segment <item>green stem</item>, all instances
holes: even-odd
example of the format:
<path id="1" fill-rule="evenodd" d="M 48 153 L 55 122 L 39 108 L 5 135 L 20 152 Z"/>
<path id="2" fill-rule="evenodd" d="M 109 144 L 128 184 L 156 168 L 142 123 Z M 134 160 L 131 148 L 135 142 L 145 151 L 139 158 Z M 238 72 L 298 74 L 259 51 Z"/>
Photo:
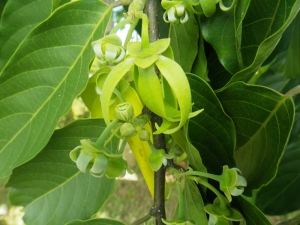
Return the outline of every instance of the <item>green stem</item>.
<path id="1" fill-rule="evenodd" d="M 127 143 L 128 138 L 124 138 L 118 152 L 119 154 L 123 154 L 125 148 Z"/>
<path id="2" fill-rule="evenodd" d="M 227 205 L 225 201 L 224 202 L 224 197 L 214 186 L 210 184 L 206 181 L 193 176 L 186 176 L 187 179 L 189 179 L 193 180 L 198 183 L 208 188 L 213 192 L 214 192 L 219 199 L 220 201 L 220 207 L 226 209 L 227 209 Z"/>
<path id="3" fill-rule="evenodd" d="M 110 32 L 110 34 L 114 34 L 118 32 L 117 31 L 123 27 L 128 23 L 130 22 L 130 19 L 126 18 L 127 19 L 123 20 L 116 25 Z"/>
<path id="4" fill-rule="evenodd" d="M 137 26 L 139 19 L 137 18 L 135 18 L 132 23 L 129 30 L 128 31 L 125 42 L 124 43 L 124 48 L 127 49 L 127 45 L 131 39 L 133 31 L 134 31 L 136 26 Z"/>
<path id="5" fill-rule="evenodd" d="M 148 19 L 147 15 L 141 12 L 137 12 L 136 11 L 135 16 L 138 18 L 142 19 L 142 32 L 141 36 L 142 40 L 142 48 L 149 48 L 150 44 L 149 42 L 148 27 Z"/>
<path id="6" fill-rule="evenodd" d="M 102 133 L 101 135 L 96 142 L 97 145 L 103 147 L 105 146 L 105 143 L 111 139 L 111 134 L 112 132 L 110 131 L 116 127 L 117 124 L 118 126 L 119 121 L 120 120 L 116 119 L 112 121 L 105 129 Z"/>
<path id="7" fill-rule="evenodd" d="M 178 219 L 182 219 L 183 221 L 185 219 L 183 205 L 183 192 L 181 184 L 178 181 L 177 185 L 178 197 L 178 214 L 179 212 L 178 217 Z"/>
<path id="8" fill-rule="evenodd" d="M 114 90 L 114 94 L 120 99 L 122 103 L 125 103 L 126 101 L 124 97 L 122 95 L 120 91 L 116 88 Z"/>
<path id="9" fill-rule="evenodd" d="M 148 213 L 147 215 L 140 219 L 131 224 L 132 225 L 140 225 L 144 223 L 150 219 L 151 217 L 150 213 L 149 215 Z"/>
<path id="10" fill-rule="evenodd" d="M 219 182 L 221 182 L 221 177 L 220 175 L 216 175 L 204 172 L 194 171 L 189 171 L 185 172 L 186 177 L 187 176 L 191 175 L 192 176 L 198 176 L 210 178 Z"/>

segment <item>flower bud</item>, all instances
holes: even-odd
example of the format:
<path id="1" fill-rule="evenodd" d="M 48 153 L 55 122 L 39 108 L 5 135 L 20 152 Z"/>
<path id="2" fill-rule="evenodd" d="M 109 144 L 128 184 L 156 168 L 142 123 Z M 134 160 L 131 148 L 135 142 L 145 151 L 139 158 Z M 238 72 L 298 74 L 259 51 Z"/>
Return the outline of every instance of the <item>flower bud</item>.
<path id="1" fill-rule="evenodd" d="M 99 63 L 103 65 L 113 65 L 118 63 L 124 59 L 125 57 L 125 51 L 123 47 L 122 46 L 122 42 L 120 38 L 115 34 L 111 34 L 107 36 L 92 43 L 93 48 L 96 55 Z"/>
<path id="2" fill-rule="evenodd" d="M 118 104 L 115 108 L 115 118 L 120 120 L 123 121 L 127 121 L 131 120 L 134 116 L 134 111 L 133 107 L 129 102 L 125 102 L 125 103 Z"/>
<path id="3" fill-rule="evenodd" d="M 139 137 L 141 141 L 148 141 L 150 138 L 150 134 L 147 130 L 143 129 L 142 129 L 139 134 Z"/>
<path id="4" fill-rule="evenodd" d="M 125 176 L 126 173 L 127 163 L 123 158 L 109 158 L 108 161 L 106 175 L 109 178 L 114 178 L 121 177 Z"/>
<path id="5" fill-rule="evenodd" d="M 177 4 L 179 5 L 175 5 L 170 8 L 163 14 L 163 18 L 166 23 L 171 23 L 175 24 L 184 23 L 188 21 L 189 17 L 188 13 L 185 9 L 185 6 L 182 4 Z"/>
<path id="6" fill-rule="evenodd" d="M 127 122 L 123 124 L 122 124 L 120 128 L 120 133 L 122 137 L 129 138 L 135 135 L 137 131 L 136 130 L 132 123 Z"/>

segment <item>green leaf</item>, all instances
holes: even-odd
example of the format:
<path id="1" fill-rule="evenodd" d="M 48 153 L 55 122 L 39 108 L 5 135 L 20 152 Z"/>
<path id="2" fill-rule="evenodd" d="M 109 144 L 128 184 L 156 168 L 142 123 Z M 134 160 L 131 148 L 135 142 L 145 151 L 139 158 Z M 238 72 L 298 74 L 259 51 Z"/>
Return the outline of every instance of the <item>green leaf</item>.
<path id="1" fill-rule="evenodd" d="M 241 170 L 243 175 L 247 180 L 248 184 L 244 193 L 251 196 L 251 191 L 269 183 L 275 176 L 279 162 L 285 149 L 292 128 L 294 117 L 294 105 L 292 99 L 265 87 L 251 85 L 247 85 L 241 82 L 238 82 L 230 85 L 217 94 L 227 114 L 231 117 L 234 122 L 237 135 L 237 142 L 234 155 L 237 167 Z"/>
<path id="2" fill-rule="evenodd" d="M 83 221 L 76 220 L 66 224 L 67 225 L 125 225 L 124 223 L 114 220 L 108 219 L 104 219 L 100 218 L 98 219 L 94 219 Z"/>
<path id="3" fill-rule="evenodd" d="M 236 5 L 233 10 L 230 10 L 226 12 L 222 11 L 218 6 L 216 12 L 213 17 L 208 17 L 202 16 L 200 22 L 201 29 L 203 37 L 207 42 L 211 44 L 217 53 L 219 59 L 223 66 L 232 74 L 236 73 L 244 67 L 241 53 L 242 33 L 242 22 L 245 16 L 251 0 L 244 0 L 242 1 L 237 1 Z"/>
<path id="4" fill-rule="evenodd" d="M 60 225 L 75 219 L 89 219 L 100 209 L 113 192 L 114 186 L 114 180 L 104 177 L 100 178 L 96 178 L 87 173 L 80 172 L 73 161 L 69 158 L 69 154 L 72 149 L 80 144 L 80 139 L 90 139 L 95 142 L 106 126 L 103 120 L 97 119 L 91 119 L 87 120 L 79 120 L 71 124 L 60 130 L 56 130 L 45 148 L 32 160 L 14 170 L 6 186 L 10 188 L 9 198 L 12 204 L 25 206 L 25 215 L 23 218 L 26 224 L 35 225 L 47 224 L 56 225 Z M 117 148 L 118 140 L 110 143 L 106 146 L 111 150 Z"/>
<path id="5" fill-rule="evenodd" d="M 204 38 L 203 37 L 200 32 L 199 36 L 198 45 L 198 52 L 192 67 L 192 73 L 198 76 L 204 80 L 208 82 L 209 80 L 208 75 L 207 60 L 205 52 Z"/>
<path id="6" fill-rule="evenodd" d="M 204 210 L 204 204 L 201 195 L 197 186 L 194 181 L 193 181 L 187 179 L 185 188 L 183 192 L 183 197 L 184 201 L 183 205 L 186 220 L 193 220 L 195 221 L 197 225 L 207 224 L 207 220 L 206 213 Z"/>
<path id="7" fill-rule="evenodd" d="M 300 66 L 299 62 L 300 56 L 300 28 L 299 30 L 300 24 L 300 14 L 299 12 L 295 19 L 292 23 L 292 31 L 289 45 L 287 55 L 284 76 L 288 78 L 295 78 L 300 77 Z"/>
<path id="8" fill-rule="evenodd" d="M 31 0 L 10 0 L 6 5 L 1 19 L 0 28 L 0 72 L 9 60 L 19 45 L 24 39 L 27 35 L 36 25 L 44 20 L 51 14 L 54 9 L 53 4 L 53 0 L 45 0 L 41 1 Z"/>
<path id="9" fill-rule="evenodd" d="M 246 221 L 247 225 L 271 225 L 271 224 L 261 211 L 251 203 L 246 200 L 246 199 L 242 197 L 241 197 L 234 198 L 235 202 L 236 202 L 237 200 L 239 208 L 243 214 L 244 217 Z"/>
<path id="10" fill-rule="evenodd" d="M 233 155 L 233 153 L 235 146 L 235 131 L 233 122 L 225 113 L 220 102 L 211 88 L 203 79 L 191 74 L 187 74 L 192 92 L 193 111 L 204 108 L 203 112 L 197 116 L 190 119 L 189 126 L 189 135 L 191 142 L 199 151 L 204 164 L 210 172 L 221 174 L 223 165 L 227 165 L 231 167 L 235 166 Z"/>
<path id="11" fill-rule="evenodd" d="M 258 192 L 256 199 L 256 205 L 265 213 L 271 215 L 280 215 L 288 213 L 300 209 L 300 204 L 299 200 L 295 195 L 299 192 L 300 180 L 300 169 L 299 165 L 300 161 L 300 137 L 298 136 L 297 140 L 288 145 L 287 149 L 279 165 L 278 172 L 274 180 L 270 181 L 272 182 Z"/>
<path id="12" fill-rule="evenodd" d="M 242 46 L 241 46 L 243 61 L 246 68 L 235 74 L 231 79 L 229 83 L 233 83 L 237 81 L 249 81 L 264 61 L 271 53 L 280 39 L 285 30 L 293 20 L 297 14 L 300 7 L 300 0 L 295 0 L 283 1 L 277 0 L 269 1 L 265 0 L 263 1 L 251 2 L 243 22 L 242 37 Z M 267 6 L 269 10 L 262 10 Z"/>
<path id="13" fill-rule="evenodd" d="M 34 157 L 47 143 L 60 117 L 68 111 L 74 98 L 83 90 L 87 81 L 89 64 L 93 56 L 91 42 L 103 36 L 111 14 L 111 9 L 103 3 L 98 1 L 75 1 L 59 8 L 45 21 L 33 30 L 22 43 L 0 76 L 0 158 L 0 177 L 4 177 L 10 174 L 13 168 L 22 164 Z"/>
<path id="14" fill-rule="evenodd" d="M 195 16 L 190 16 L 188 21 L 186 23 L 182 24 L 174 25 L 170 25 L 170 30 L 171 46 L 174 54 L 174 58 L 176 62 L 180 65 L 185 72 L 191 72 L 192 66 L 195 59 L 198 51 L 198 47 L 199 29 L 196 21 L 194 17 Z"/>

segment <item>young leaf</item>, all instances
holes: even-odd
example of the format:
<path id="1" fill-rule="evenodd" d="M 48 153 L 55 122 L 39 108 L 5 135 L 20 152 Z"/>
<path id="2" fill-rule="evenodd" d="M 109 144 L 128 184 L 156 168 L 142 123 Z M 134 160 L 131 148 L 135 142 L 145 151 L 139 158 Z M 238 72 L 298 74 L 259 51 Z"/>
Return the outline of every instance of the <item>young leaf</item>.
<path id="1" fill-rule="evenodd" d="M 187 220 L 193 220 L 195 221 L 197 225 L 206 224 L 207 224 L 207 219 L 206 214 L 204 210 L 204 204 L 201 195 L 197 186 L 194 181 L 188 180 L 187 178 L 185 188 L 183 192 L 184 196 L 183 198 L 184 200 L 184 209 L 185 215 Z"/>
<path id="2" fill-rule="evenodd" d="M 34 157 L 45 145 L 49 139 L 57 123 L 58 119 L 68 111 L 74 98 L 83 90 L 88 78 L 88 68 L 93 55 L 91 42 L 103 35 L 111 15 L 111 9 L 101 1 L 95 0 L 91 1 L 75 1 L 59 8 L 45 21 L 34 29 L 21 44 L 16 52 L 0 75 L 0 147 L 0 177 L 4 177 L 10 174 L 13 168 L 20 165 Z"/>
<path id="3" fill-rule="evenodd" d="M 71 222 L 66 224 L 67 225 L 125 225 L 124 223 L 114 220 L 108 219 L 104 219 L 100 218 L 98 219 L 94 219 L 83 221 L 80 220 L 72 221 Z"/>
<path id="4" fill-rule="evenodd" d="M 234 155 L 237 167 L 241 170 L 243 175 L 247 180 L 247 186 L 244 193 L 247 195 L 251 195 L 252 190 L 257 189 L 271 181 L 276 174 L 278 165 L 286 146 L 292 126 L 294 118 L 294 105 L 292 99 L 267 88 L 259 86 L 247 85 L 241 82 L 237 82 L 227 87 L 217 94 L 227 114 L 231 117 L 234 122 L 237 135 L 237 144 Z"/>
<path id="5" fill-rule="evenodd" d="M 295 78 L 300 77 L 300 66 L 299 62 L 300 54 L 300 28 L 299 30 L 300 24 L 300 14 L 299 12 L 295 19 L 292 23 L 292 28 L 291 37 L 288 49 L 284 74 L 285 77 L 290 78 Z"/>
<path id="6" fill-rule="evenodd" d="M 198 50 L 198 46 L 197 44 L 199 36 L 199 29 L 196 21 L 194 17 L 195 16 L 190 16 L 188 21 L 186 23 L 175 25 L 170 25 L 170 31 L 171 45 L 174 55 L 175 60 L 182 68 L 185 72 L 191 72 L 192 66 L 197 54 Z"/>
<path id="7" fill-rule="evenodd" d="M 218 9 L 213 17 L 208 17 L 202 16 L 200 22 L 201 30 L 204 38 L 207 42 L 211 44 L 217 53 L 219 59 L 223 66 L 232 74 L 236 73 L 243 68 L 243 61 L 241 53 L 242 33 L 242 22 L 245 16 L 251 0 L 244 0 L 242 1 L 237 1 L 237 3 L 233 10 L 225 12 L 221 10 L 217 7 Z"/>
<path id="8" fill-rule="evenodd" d="M 256 198 L 256 205 L 265 213 L 271 215 L 279 215 L 286 214 L 293 211 L 300 209 L 300 203 L 299 199 L 295 195 L 295 193 L 298 193 L 300 184 L 300 170 L 299 166 L 300 160 L 300 140 L 298 135 L 298 139 L 294 142 L 288 145 L 287 149 L 279 165 L 278 172 L 274 180 L 272 180 L 270 184 L 260 190 Z"/>
<path id="9" fill-rule="evenodd" d="M 193 111 L 194 111 L 204 108 L 203 112 L 197 116 L 190 119 L 189 126 L 189 132 L 188 132 L 191 142 L 199 151 L 203 162 L 209 171 L 216 173 L 222 173 L 222 166 L 227 165 L 231 167 L 235 165 L 233 154 L 235 146 L 235 131 L 233 122 L 225 113 L 220 102 L 213 91 L 205 81 L 195 75 L 187 74 L 192 92 Z"/>
<path id="10" fill-rule="evenodd" d="M 11 188 L 9 195 L 12 204 L 17 205 L 21 205 L 25 207 L 25 213 L 24 220 L 26 224 L 37 225 L 45 224 L 60 225 L 75 219 L 89 219 L 100 209 L 113 192 L 114 186 L 114 180 L 104 177 L 100 178 L 96 178 L 87 173 L 81 173 L 69 156 L 70 151 L 80 144 L 80 139 L 90 139 L 95 142 L 106 126 L 103 120 L 97 119 L 90 119 L 88 120 L 79 120 L 69 125 L 62 129 L 55 131 L 46 147 L 32 160 L 14 170 L 6 186 Z M 119 141 L 115 140 L 106 146 L 112 151 L 116 149 Z"/>
<path id="11" fill-rule="evenodd" d="M 41 1 L 29 0 L 17 0 L 13 1 L 9 1 L 6 5 L 2 16 L 0 26 L 0 53 L 0 72 L 9 60 L 19 45 L 24 39 L 31 30 L 39 23 L 46 19 L 52 12 L 55 9 L 53 3 L 54 0 L 45 0 Z M 1 0 L 1 5 L 3 4 Z"/>
<path id="12" fill-rule="evenodd" d="M 240 196 L 234 199 L 238 202 L 238 204 L 239 208 L 243 214 L 244 217 L 247 225 L 271 225 L 271 224 L 261 211 L 255 206 L 244 198 Z"/>
<path id="13" fill-rule="evenodd" d="M 256 2 L 252 1 L 249 7 L 243 22 L 242 37 L 242 45 L 241 47 L 244 64 L 246 68 L 235 74 L 231 79 L 229 83 L 233 83 L 237 81 L 249 81 L 254 74 L 273 50 L 286 29 L 298 13 L 300 5 L 300 0 L 293 0 L 286 2 L 278 0 L 271 1 L 258 1 Z M 267 6 L 269 10 L 260 10 L 265 8 Z"/>

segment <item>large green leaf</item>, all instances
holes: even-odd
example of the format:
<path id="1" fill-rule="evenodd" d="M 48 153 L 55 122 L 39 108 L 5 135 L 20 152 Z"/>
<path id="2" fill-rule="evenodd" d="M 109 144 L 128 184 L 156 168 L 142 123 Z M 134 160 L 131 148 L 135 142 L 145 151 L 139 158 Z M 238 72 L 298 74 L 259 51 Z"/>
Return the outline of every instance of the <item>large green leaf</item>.
<path id="1" fill-rule="evenodd" d="M 107 219 L 102 219 L 98 218 L 100 219 L 93 219 L 85 221 L 81 221 L 77 220 L 78 221 L 73 221 L 67 224 L 68 225 L 126 225 L 123 223 L 115 220 Z"/>
<path id="2" fill-rule="evenodd" d="M 200 153 L 202 160 L 208 171 L 221 174 L 223 165 L 227 165 L 231 167 L 235 165 L 233 154 L 235 146 L 235 131 L 233 122 L 224 112 L 221 104 L 213 91 L 205 81 L 195 75 L 187 74 L 188 77 L 192 93 L 193 111 L 204 109 L 202 113 L 197 116 L 190 119 L 189 126 L 189 136 L 192 143 L 198 150 Z"/>
<path id="3" fill-rule="evenodd" d="M 237 3 L 233 9 L 229 11 L 225 12 L 218 7 L 216 12 L 213 17 L 208 17 L 202 16 L 201 20 L 201 29 L 203 36 L 207 42 L 211 44 L 217 53 L 219 59 L 223 66 L 232 74 L 233 74 L 239 71 L 243 68 L 243 61 L 241 53 L 242 22 L 246 14 L 247 9 L 250 3 L 250 0 L 245 0 L 241 1 L 237 1 Z"/>
<path id="4" fill-rule="evenodd" d="M 58 119 L 68 111 L 74 98 L 83 90 L 88 78 L 88 68 L 93 55 L 90 42 L 103 36 L 111 14 L 111 9 L 104 3 L 97 1 L 74 1 L 59 8 L 48 19 L 33 30 L 22 43 L 6 67 L 2 72 L 0 78 L 0 177 L 8 176 L 13 168 L 20 165 L 34 157 L 45 145 L 49 139 L 57 123 Z"/>
<path id="5" fill-rule="evenodd" d="M 175 61 L 182 67 L 185 72 L 191 72 L 192 66 L 197 54 L 198 50 L 198 46 L 199 30 L 198 25 L 194 17 L 195 16 L 190 16 L 189 20 L 185 23 L 184 24 L 172 25 L 170 27 L 170 31 L 171 45 L 174 55 Z"/>
<path id="6" fill-rule="evenodd" d="M 197 186 L 195 182 L 187 179 L 186 181 L 185 188 L 183 192 L 183 197 L 184 201 L 183 205 L 184 209 L 185 217 L 188 220 L 193 220 L 195 221 L 197 225 L 207 224 L 207 220 L 206 213 L 204 210 L 204 204 L 201 195 Z"/>
<path id="7" fill-rule="evenodd" d="M 227 87 L 217 94 L 227 114 L 233 119 L 237 135 L 237 145 L 234 154 L 237 166 L 246 178 L 248 182 L 245 192 L 246 195 L 251 195 L 251 191 L 269 183 L 275 176 L 279 162 L 284 151 L 288 140 L 293 123 L 294 115 L 294 107 L 292 99 L 265 87 L 251 85 L 247 85 L 241 82 L 237 82 Z"/>
<path id="8" fill-rule="evenodd" d="M 39 23 L 46 19 L 53 11 L 56 4 L 54 5 L 54 0 L 44 0 L 40 1 L 32 0 L 11 0 L 7 2 L 1 19 L 0 28 L 0 72 L 9 60 L 19 45 L 24 39 L 31 30 Z"/>
<path id="9" fill-rule="evenodd" d="M 47 224 L 56 225 L 61 225 L 75 219 L 89 219 L 100 209 L 113 192 L 114 186 L 114 180 L 105 177 L 101 178 L 96 178 L 87 173 L 83 173 L 79 171 L 74 162 L 70 159 L 69 154 L 72 149 L 80 144 L 80 139 L 90 139 L 95 142 L 106 126 L 103 120 L 97 119 L 90 119 L 88 120 L 79 120 L 71 124 L 60 130 L 55 131 L 46 147 L 32 160 L 14 170 L 6 186 L 10 188 L 10 199 L 12 204 L 25 206 L 25 213 L 24 220 L 26 224 L 35 225 Z M 117 148 L 118 141 L 108 143 L 107 147 L 112 150 Z"/>
<path id="10" fill-rule="evenodd" d="M 248 225 L 271 225 L 271 224 L 261 211 L 255 206 L 251 203 L 246 200 L 245 198 L 241 197 L 236 197 L 238 198 L 234 198 L 234 202 L 237 202 L 239 207 L 238 207 L 241 212 L 242 212 L 247 224 Z"/>
<path id="11" fill-rule="evenodd" d="M 252 1 L 249 7 L 243 22 L 242 37 L 242 43 L 241 50 L 244 64 L 246 68 L 235 74 L 232 78 L 229 83 L 233 83 L 237 81 L 249 81 L 264 61 L 271 53 L 280 39 L 285 30 L 293 20 L 297 14 L 300 8 L 300 0 L 290 0 L 286 1 L 274 0 L 263 0 L 259 1 Z M 261 10 L 267 8 L 269 10 Z"/>
<path id="12" fill-rule="evenodd" d="M 292 24 L 292 26 L 291 37 L 287 54 L 285 70 L 284 73 L 286 77 L 291 78 L 295 78 L 300 77 L 300 66 L 299 62 L 300 56 L 300 28 L 299 30 L 300 24 L 300 14 L 299 12 Z"/>
<path id="13" fill-rule="evenodd" d="M 298 136 L 298 140 L 288 145 L 287 149 L 279 165 L 278 172 L 274 180 L 272 180 L 270 184 L 260 190 L 256 198 L 256 205 L 265 213 L 271 215 L 280 215 L 288 213 L 300 209 L 300 202 L 298 197 L 300 182 L 300 169 L 299 165 L 300 161 L 300 136 Z"/>

